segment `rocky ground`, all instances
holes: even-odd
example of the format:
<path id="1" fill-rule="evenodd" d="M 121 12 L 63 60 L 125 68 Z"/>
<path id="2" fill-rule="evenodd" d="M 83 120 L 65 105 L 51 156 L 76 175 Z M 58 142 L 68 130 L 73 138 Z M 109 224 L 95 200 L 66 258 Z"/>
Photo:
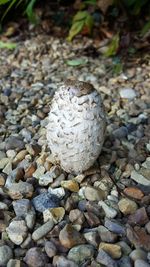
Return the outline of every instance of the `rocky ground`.
<path id="1" fill-rule="evenodd" d="M 1 123 L 0 134 L 0 232 L 1 236 L 0 245 L 0 266 L 15 267 L 23 266 L 38 267 L 78 267 L 98 267 L 102 266 L 117 267 L 150 267 L 150 159 L 149 155 L 150 149 L 149 139 L 150 135 L 149 119 L 150 107 L 149 103 L 150 89 L 150 66 L 149 62 L 133 64 L 118 76 L 114 76 L 112 72 L 112 60 L 104 58 L 101 53 L 102 49 L 100 44 L 86 38 L 78 39 L 71 44 L 63 40 L 42 34 L 36 35 L 32 34 L 24 41 L 18 41 L 17 47 L 13 52 L 2 49 L 0 57 L 1 64 L 0 71 L 0 119 Z M 51 100 L 54 92 L 65 78 L 75 78 L 91 82 L 101 94 L 107 115 L 107 133 L 102 153 L 94 167 L 82 175 L 74 176 L 66 173 L 57 166 L 53 165 L 53 159 L 47 146 L 46 133 L 47 117 Z M 66 65 L 66 61 L 76 58 L 85 60 L 86 64 L 76 67 Z"/>

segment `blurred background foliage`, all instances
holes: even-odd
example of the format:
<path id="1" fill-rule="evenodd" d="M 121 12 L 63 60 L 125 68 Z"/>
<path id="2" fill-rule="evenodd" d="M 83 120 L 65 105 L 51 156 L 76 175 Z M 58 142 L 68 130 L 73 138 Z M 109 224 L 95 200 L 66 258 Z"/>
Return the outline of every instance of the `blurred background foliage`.
<path id="1" fill-rule="evenodd" d="M 94 29 L 97 28 L 108 38 L 112 40 L 111 41 L 109 48 L 105 53 L 106 56 L 114 56 L 122 46 L 129 46 L 130 40 L 130 32 L 134 31 L 143 37 L 150 31 L 150 0 L 42 0 L 0 0 L 0 11 L 1 33 L 6 23 L 13 21 L 19 21 L 26 17 L 30 23 L 36 25 L 41 23 L 43 19 L 45 10 L 52 9 L 52 19 L 55 20 L 55 24 L 59 26 L 66 27 L 67 29 L 66 33 L 68 41 L 72 41 L 74 37 L 79 34 L 83 35 L 92 36 Z M 130 53 L 134 52 L 131 46 Z"/>

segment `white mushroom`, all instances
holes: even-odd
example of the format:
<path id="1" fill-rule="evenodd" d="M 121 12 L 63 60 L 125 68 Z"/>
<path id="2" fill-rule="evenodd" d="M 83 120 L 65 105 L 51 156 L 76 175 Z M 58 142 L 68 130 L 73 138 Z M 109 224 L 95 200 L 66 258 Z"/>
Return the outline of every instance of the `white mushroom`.
<path id="1" fill-rule="evenodd" d="M 95 90 L 91 84 L 74 80 L 67 80 L 64 85 L 60 87 L 58 91 L 56 91 L 51 105 L 49 116 L 49 122 L 47 128 L 47 136 L 48 144 L 53 155 L 56 160 L 66 172 L 71 172 L 77 174 L 81 173 L 91 167 L 95 161 L 98 157 L 101 151 L 104 139 L 104 135 L 106 126 L 106 121 L 100 94 Z"/>

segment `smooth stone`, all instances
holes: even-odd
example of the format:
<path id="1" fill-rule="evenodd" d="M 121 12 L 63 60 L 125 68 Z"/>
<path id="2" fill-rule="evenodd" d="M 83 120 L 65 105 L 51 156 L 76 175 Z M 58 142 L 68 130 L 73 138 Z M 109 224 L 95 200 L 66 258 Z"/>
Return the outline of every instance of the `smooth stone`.
<path id="1" fill-rule="evenodd" d="M 105 227 L 102 225 L 101 225 L 97 227 L 97 230 L 100 236 L 101 240 L 101 241 L 105 242 L 112 243 L 116 242 L 117 238 L 117 235 L 114 233 L 110 231 Z"/>
<path id="2" fill-rule="evenodd" d="M 6 266 L 8 262 L 12 257 L 13 259 L 13 253 L 11 248 L 7 245 L 4 245 L 0 246 L 0 266 Z"/>
<path id="3" fill-rule="evenodd" d="M 46 241 L 45 244 L 45 251 L 48 257 L 51 258 L 56 255 L 57 251 L 57 249 L 54 243 L 50 241 Z"/>
<path id="4" fill-rule="evenodd" d="M 22 264 L 20 260 L 18 259 L 10 259 L 8 263 L 7 262 L 7 267 L 22 267 Z"/>
<path id="5" fill-rule="evenodd" d="M 134 250 L 130 253 L 129 257 L 134 261 L 136 261 L 138 259 L 147 260 L 147 253 L 143 250 L 139 248 L 138 248 Z"/>
<path id="6" fill-rule="evenodd" d="M 29 248 L 29 247 L 32 242 L 32 238 L 30 233 L 29 232 L 26 238 L 20 246 L 21 248 L 26 249 L 24 248 Z"/>
<path id="7" fill-rule="evenodd" d="M 118 244 L 120 246 L 122 251 L 123 255 L 128 256 L 132 251 L 132 250 L 128 244 L 124 241 L 120 241 L 115 244 Z"/>
<path id="8" fill-rule="evenodd" d="M 0 202 L 0 210 L 8 210 L 8 205 L 3 202 Z"/>
<path id="9" fill-rule="evenodd" d="M 78 264 L 80 264 L 87 260 L 87 259 L 91 259 L 94 255 L 94 247 L 91 245 L 83 244 L 85 245 L 81 245 L 75 246 L 69 250 L 68 257 L 67 255 L 68 259 L 69 259 L 73 261 Z"/>
<path id="10" fill-rule="evenodd" d="M 7 158 L 6 155 L 6 153 L 0 150 L 0 163 L 3 158 Z M 0 167 L 0 169 L 1 169 L 1 168 Z M 2 169 L 3 169 L 3 168 L 2 167 Z"/>
<path id="11" fill-rule="evenodd" d="M 56 255 L 55 257 L 54 255 L 53 262 L 53 266 L 62 267 L 68 267 L 66 266 L 71 267 L 79 267 L 76 263 L 64 257 L 63 255 L 61 256 Z"/>
<path id="12" fill-rule="evenodd" d="M 131 88 L 122 88 L 119 92 L 121 98 L 125 98 L 131 100 L 135 98 L 136 96 L 136 95 L 135 91 Z"/>
<path id="13" fill-rule="evenodd" d="M 115 218 L 117 215 L 117 210 L 109 206 L 103 201 L 99 201 L 98 203 L 99 207 L 100 205 L 104 211 L 107 218 Z"/>
<path id="14" fill-rule="evenodd" d="M 107 253 L 114 259 L 118 259 L 120 258 L 122 254 L 121 247 L 119 245 L 115 244 L 108 244 L 110 243 L 101 242 L 99 245 L 99 249 L 102 249 Z"/>
<path id="15" fill-rule="evenodd" d="M 32 238 L 35 242 L 36 241 L 42 238 L 48 234 L 48 232 L 50 232 L 54 226 L 54 222 L 53 220 L 49 220 L 49 221 L 45 223 L 34 231 L 32 234 Z"/>
<path id="16" fill-rule="evenodd" d="M 150 267 L 150 264 L 147 262 L 141 259 L 137 259 L 134 264 L 134 267 Z"/>
<path id="17" fill-rule="evenodd" d="M 32 202 L 34 206 L 37 211 L 42 212 L 47 209 L 50 208 L 59 207 L 60 205 L 60 199 L 55 195 L 48 193 L 43 193 L 37 196 L 32 199 Z"/>
<path id="18" fill-rule="evenodd" d="M 106 195 L 104 191 L 99 188 L 97 188 L 90 186 L 86 186 L 85 189 L 84 194 L 86 199 L 90 201 L 99 201 L 103 199 L 104 199 L 105 195 Z"/>
<path id="19" fill-rule="evenodd" d="M 125 235 L 126 231 L 125 232 L 125 227 L 116 220 L 112 219 L 110 220 L 106 218 L 105 221 L 104 226 L 108 228 L 108 229 L 114 233 L 115 233 L 119 235 Z"/>
<path id="20" fill-rule="evenodd" d="M 144 195 L 144 194 L 139 188 L 135 187 L 129 187 L 124 189 L 124 193 L 130 197 L 135 198 L 133 199 L 141 200 Z"/>
<path id="21" fill-rule="evenodd" d="M 138 183 L 146 186 L 150 186 L 150 180 L 146 179 L 143 175 L 134 170 L 131 172 L 131 179 L 132 179 Z"/>
<path id="22" fill-rule="evenodd" d="M 95 214 L 94 213 L 89 211 L 90 212 L 84 212 L 84 215 L 87 221 L 90 226 L 91 227 L 95 227 L 99 225 L 100 225 L 101 222 L 99 217 Z"/>
<path id="23" fill-rule="evenodd" d="M 24 260 L 27 265 L 31 267 L 42 267 L 46 266 L 46 264 L 48 261 L 48 257 L 43 253 L 41 248 L 39 247 L 33 247 L 29 249 L 26 254 L 23 260 Z"/>
<path id="24" fill-rule="evenodd" d="M 117 262 L 111 258 L 108 254 L 109 253 L 106 253 L 103 249 L 99 249 L 96 259 L 97 262 L 105 266 L 116 267 L 118 267 Z"/>
<path id="25" fill-rule="evenodd" d="M 129 215 L 134 213 L 137 209 L 138 207 L 136 203 L 135 201 L 134 203 L 134 201 L 127 198 L 122 198 L 118 203 L 119 208 L 121 212 L 125 215 Z"/>
<path id="26" fill-rule="evenodd" d="M 146 231 L 150 234 L 150 220 L 145 226 Z"/>
<path id="27" fill-rule="evenodd" d="M 9 226 L 6 229 L 6 233 L 7 231 L 8 236 L 13 243 L 17 245 L 20 245 L 25 239 L 27 235 L 28 231 L 28 229 L 26 225 L 25 221 L 20 219 L 21 220 L 18 220 L 10 222 Z"/>
<path id="28" fill-rule="evenodd" d="M 71 224 L 67 224 L 60 232 L 59 235 L 59 239 L 62 245 L 66 248 L 72 248 L 74 246 L 85 243 L 85 240 L 83 236 L 76 230 L 75 229 Z"/>

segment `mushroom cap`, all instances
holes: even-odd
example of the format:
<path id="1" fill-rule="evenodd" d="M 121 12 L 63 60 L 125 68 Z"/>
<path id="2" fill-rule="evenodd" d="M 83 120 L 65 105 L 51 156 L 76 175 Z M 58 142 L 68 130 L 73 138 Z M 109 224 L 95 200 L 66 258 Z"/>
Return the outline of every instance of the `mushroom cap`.
<path id="1" fill-rule="evenodd" d="M 91 167 L 100 154 L 104 140 L 105 131 L 106 127 L 106 121 L 102 103 L 100 95 L 94 88 L 91 84 L 84 82 L 73 80 L 68 80 L 56 91 L 52 101 L 50 111 L 48 116 L 49 120 L 47 127 L 47 136 L 48 144 L 53 155 L 56 160 L 66 172 L 69 172 L 77 174 L 81 173 Z"/>

